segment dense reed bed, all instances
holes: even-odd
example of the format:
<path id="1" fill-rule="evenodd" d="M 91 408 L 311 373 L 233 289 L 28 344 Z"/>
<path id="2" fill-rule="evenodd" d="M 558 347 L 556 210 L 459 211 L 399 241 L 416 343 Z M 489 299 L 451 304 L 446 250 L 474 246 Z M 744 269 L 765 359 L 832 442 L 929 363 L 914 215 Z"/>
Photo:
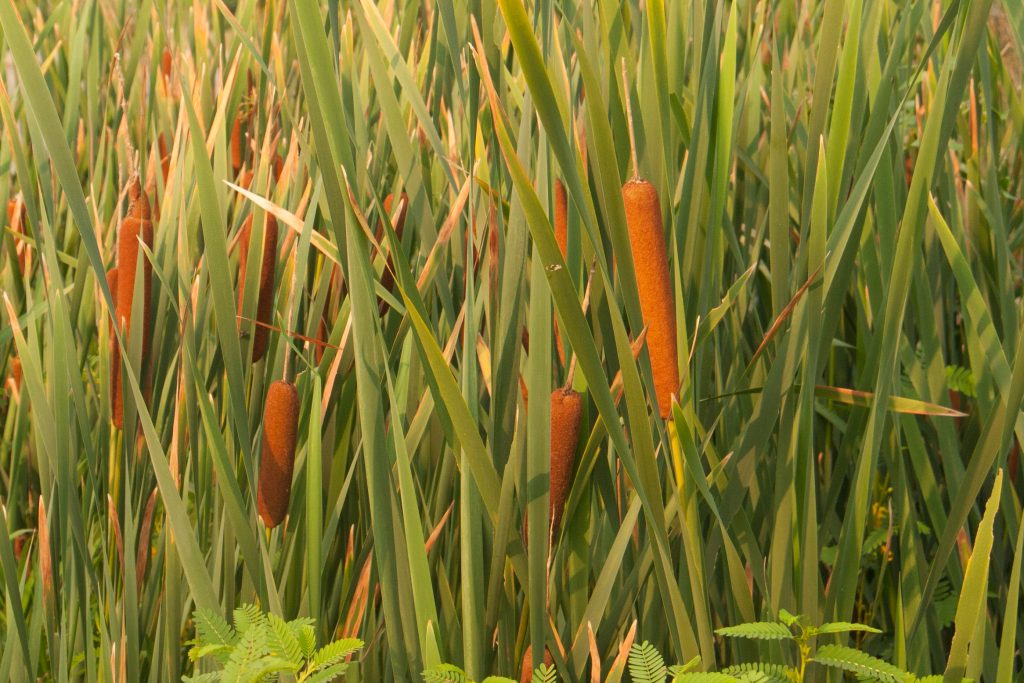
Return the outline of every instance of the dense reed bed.
<path id="1" fill-rule="evenodd" d="M 311 619 L 320 642 L 351 636 L 364 640 L 345 681 L 420 680 L 423 669 L 451 661 L 478 681 L 495 674 L 522 681 L 548 657 L 563 681 L 622 681 L 629 645 L 649 641 L 667 660 L 709 671 L 760 658 L 795 664 L 776 642 L 719 638 L 716 628 L 801 613 L 808 624 L 861 621 L 873 630 L 817 635 L 817 645 L 849 645 L 915 673 L 990 681 L 1021 680 L 1024 473 L 1019 466 L 1024 385 L 1024 109 L 1019 80 L 1024 8 L 1006 0 L 736 1 L 383 0 L 225 0 L 221 2 L 0 0 L 0 201 L 7 205 L 0 264 L 0 680 L 174 681 L 217 668 L 187 657 L 199 609 L 224 615 L 249 602 L 285 620 Z"/>

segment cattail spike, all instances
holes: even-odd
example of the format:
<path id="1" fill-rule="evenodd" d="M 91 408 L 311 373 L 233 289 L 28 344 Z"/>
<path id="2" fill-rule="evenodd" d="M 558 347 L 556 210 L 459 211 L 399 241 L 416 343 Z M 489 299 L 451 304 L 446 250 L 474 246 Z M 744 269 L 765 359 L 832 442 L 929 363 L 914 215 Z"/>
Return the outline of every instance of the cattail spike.
<path id="1" fill-rule="evenodd" d="M 650 182 L 632 179 L 623 186 L 623 198 L 637 284 L 644 324 L 648 327 L 647 338 L 659 411 L 662 418 L 667 418 L 670 414 L 672 398 L 679 389 L 679 372 L 677 358 L 676 322 L 671 272 L 669 267 L 660 206 L 656 190 Z"/>
<path id="2" fill-rule="evenodd" d="M 581 395 L 569 388 L 560 388 L 551 393 L 550 420 L 550 493 L 549 498 L 551 522 L 557 536 L 570 487 L 580 427 L 582 408 Z"/>
<path id="3" fill-rule="evenodd" d="M 272 383 L 268 389 L 265 405 L 257 502 L 259 514 L 267 528 L 274 528 L 282 522 L 287 512 L 290 497 L 296 440 L 299 405 L 299 398 L 295 385 L 281 380 Z"/>

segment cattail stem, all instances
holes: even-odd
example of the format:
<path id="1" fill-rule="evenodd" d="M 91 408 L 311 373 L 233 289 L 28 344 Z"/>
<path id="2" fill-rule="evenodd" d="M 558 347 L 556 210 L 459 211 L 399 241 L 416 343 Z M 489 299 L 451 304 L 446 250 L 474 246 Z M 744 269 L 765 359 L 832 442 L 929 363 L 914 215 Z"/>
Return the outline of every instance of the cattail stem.
<path id="1" fill-rule="evenodd" d="M 268 389 L 264 410 L 263 429 L 257 500 L 258 512 L 267 528 L 274 528 L 282 522 L 287 512 L 290 498 L 299 411 L 299 396 L 294 384 L 280 380 L 272 383 Z"/>
<path id="2" fill-rule="evenodd" d="M 679 377 L 677 354 L 676 321 L 671 272 L 669 268 L 660 207 L 656 190 L 650 182 L 632 179 L 623 186 L 623 198 L 643 320 L 648 329 L 647 339 L 658 405 L 662 419 L 670 415 L 672 396 L 678 391 Z"/>

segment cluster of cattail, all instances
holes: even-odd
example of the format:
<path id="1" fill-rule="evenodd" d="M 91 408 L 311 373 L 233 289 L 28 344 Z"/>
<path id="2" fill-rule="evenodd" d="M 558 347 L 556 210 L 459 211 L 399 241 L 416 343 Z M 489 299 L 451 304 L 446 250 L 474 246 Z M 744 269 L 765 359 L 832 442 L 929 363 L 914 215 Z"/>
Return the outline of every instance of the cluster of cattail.
<path id="1" fill-rule="evenodd" d="M 107 273 L 108 286 L 115 304 L 115 321 L 127 341 L 130 337 L 136 280 L 140 259 L 143 284 L 142 320 L 137 322 L 142 325 L 142 368 L 146 367 L 146 361 L 149 345 L 151 317 L 150 313 L 152 266 L 140 248 L 140 241 L 151 250 L 153 245 L 153 229 L 148 198 L 142 189 L 139 178 L 135 175 L 129 183 L 129 196 L 130 202 L 126 218 L 122 222 L 118 235 L 117 254 L 117 266 Z M 123 428 L 123 383 L 120 371 L 120 356 L 116 344 L 116 336 L 111 334 L 111 371 L 112 419 L 116 427 Z"/>
<path id="2" fill-rule="evenodd" d="M 290 496 L 296 442 L 299 407 L 299 397 L 295 385 L 286 381 L 275 381 L 269 387 L 265 403 L 257 501 L 259 515 L 268 528 L 274 528 L 282 522 L 287 512 Z"/>
<path id="3" fill-rule="evenodd" d="M 263 251 L 258 276 L 258 293 L 256 323 L 252 334 L 252 361 L 256 362 L 263 358 L 267 350 L 269 335 L 269 326 L 272 318 L 274 298 L 274 287 L 278 232 L 276 219 L 268 213 L 263 224 Z M 250 247 L 259 244 L 258 240 L 253 240 L 253 217 L 251 213 L 244 222 L 240 236 L 240 269 L 238 307 L 240 316 L 243 309 L 247 267 L 250 255 Z"/>
<path id="4" fill-rule="evenodd" d="M 623 199 L 643 320 L 648 329 L 647 340 L 659 410 L 662 418 L 667 418 L 670 414 L 672 399 L 679 387 L 679 373 L 677 359 L 676 322 L 671 272 L 669 267 L 660 206 L 656 190 L 650 182 L 633 178 L 622 187 Z"/>

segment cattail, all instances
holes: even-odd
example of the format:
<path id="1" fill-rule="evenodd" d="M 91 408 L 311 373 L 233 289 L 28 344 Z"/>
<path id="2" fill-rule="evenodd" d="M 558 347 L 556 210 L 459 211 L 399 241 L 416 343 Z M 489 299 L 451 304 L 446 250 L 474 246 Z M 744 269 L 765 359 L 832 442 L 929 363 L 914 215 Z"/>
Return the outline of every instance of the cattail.
<path id="1" fill-rule="evenodd" d="M 250 189 L 254 176 L 253 172 L 247 169 L 239 175 L 238 185 L 246 189 Z"/>
<path id="2" fill-rule="evenodd" d="M 555 187 L 555 202 L 554 227 L 556 240 L 564 260 L 567 256 L 567 198 L 564 186 L 560 180 L 556 180 Z"/>
<path id="3" fill-rule="evenodd" d="M 656 190 L 650 182 L 634 179 L 623 185 L 623 198 L 643 319 L 648 329 L 647 338 L 658 405 L 662 419 L 669 417 L 672 398 L 679 388 L 679 373 L 677 361 L 676 323 L 671 273 L 668 262 L 660 207 Z"/>
<path id="4" fill-rule="evenodd" d="M 141 188 L 139 177 L 135 176 L 129 185 L 129 196 L 130 202 L 127 217 L 123 220 L 118 237 L 118 251 L 116 281 L 115 319 L 126 339 L 130 338 L 137 266 L 140 257 L 143 278 L 142 337 L 142 359 L 141 368 L 145 368 L 150 336 L 150 311 L 152 268 L 150 262 L 140 252 L 140 239 L 151 250 L 153 243 L 153 231 L 148 198 Z M 123 423 L 123 378 L 119 377 L 115 400 L 115 423 L 120 427 Z"/>
<path id="5" fill-rule="evenodd" d="M 555 202 L 554 225 L 555 237 L 563 259 L 567 259 L 567 200 L 565 188 L 560 180 L 556 180 L 555 187 Z M 554 323 L 555 342 L 560 360 L 565 363 L 565 356 L 564 349 L 556 319 Z"/>
<path id="6" fill-rule="evenodd" d="M 165 185 L 169 176 L 170 152 L 164 134 L 160 133 L 158 137 L 158 144 L 160 156 L 160 162 L 162 175 Z"/>
<path id="7" fill-rule="evenodd" d="M 275 152 L 272 163 L 273 174 L 275 182 L 279 181 L 283 170 L 284 164 L 284 160 L 281 155 Z"/>
<path id="8" fill-rule="evenodd" d="M 11 361 L 11 366 L 10 370 L 11 374 L 11 380 L 13 383 L 13 387 L 15 394 L 19 391 L 21 386 L 23 375 L 22 363 L 19 357 L 15 356 Z"/>
<path id="9" fill-rule="evenodd" d="M 269 386 L 265 406 L 257 501 L 259 514 L 267 528 L 273 528 L 279 525 L 287 512 L 291 488 L 299 408 L 299 396 L 294 385 L 286 381 L 275 381 Z"/>
<path id="10" fill-rule="evenodd" d="M 393 226 L 397 237 L 402 238 L 409 201 L 407 194 L 403 192 L 400 196 L 402 204 Z M 386 291 L 391 292 L 394 284 L 394 265 L 393 260 L 389 251 L 384 269 L 381 275 L 381 283 Z M 389 220 L 395 199 L 393 194 L 389 194 L 383 201 L 383 208 L 386 215 L 382 220 Z M 379 314 L 382 315 L 387 311 L 388 303 L 382 299 L 378 299 Z M 384 234 L 383 224 L 378 229 L 376 237 L 379 243 L 383 238 Z"/>
<path id="11" fill-rule="evenodd" d="M 120 369 L 121 363 L 118 344 L 114 326 L 112 321 L 109 326 L 110 368 L 110 382 L 112 421 L 117 428 L 123 428 L 123 405 L 121 393 Z M 106 278 L 111 297 L 115 303 L 116 311 L 117 291 L 117 267 L 107 270 Z"/>
<path id="12" fill-rule="evenodd" d="M 549 500 L 552 525 L 557 534 L 569 491 L 580 428 L 582 405 L 581 395 L 569 388 L 560 388 L 551 393 L 550 420 L 550 491 Z"/>
<path id="13" fill-rule="evenodd" d="M 532 683 L 533 679 L 532 654 L 532 645 L 527 645 L 524 654 L 521 665 L 520 683 Z M 554 663 L 549 649 L 545 647 L 544 652 L 543 663 L 549 667 Z"/>
<path id="14" fill-rule="evenodd" d="M 161 71 L 166 85 L 169 87 L 171 76 L 173 60 L 172 54 L 169 48 L 165 46 L 162 52 L 161 59 Z"/>
<path id="15" fill-rule="evenodd" d="M 277 223 L 272 215 L 267 214 L 264 224 L 263 256 L 259 272 L 257 314 L 253 333 L 252 356 L 253 362 L 259 361 L 265 354 L 268 345 L 269 331 L 268 326 L 272 318 L 274 298 L 274 285 L 277 248 Z M 239 312 L 242 312 L 245 288 L 245 280 L 249 254 L 253 221 L 251 213 L 245 220 L 240 238 L 240 259 Z"/>
<path id="16" fill-rule="evenodd" d="M 252 117 L 252 113 L 247 104 L 243 102 L 239 109 L 233 124 L 230 140 L 230 150 L 232 166 L 237 175 L 243 164 L 245 154 L 244 143 L 244 132 L 243 128 L 247 129 Z"/>

